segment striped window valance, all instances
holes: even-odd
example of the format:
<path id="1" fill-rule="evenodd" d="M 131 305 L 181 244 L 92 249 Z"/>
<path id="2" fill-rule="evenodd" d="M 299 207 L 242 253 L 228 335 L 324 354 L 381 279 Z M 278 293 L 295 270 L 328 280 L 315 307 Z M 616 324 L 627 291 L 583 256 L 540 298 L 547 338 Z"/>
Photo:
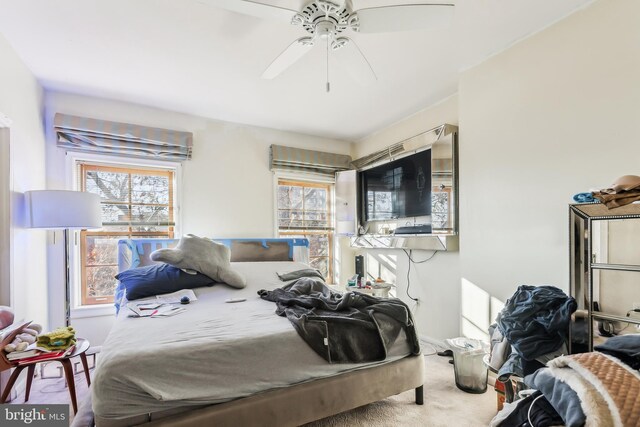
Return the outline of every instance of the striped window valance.
<path id="1" fill-rule="evenodd" d="M 54 127 L 57 139 L 57 146 L 67 150 L 132 157 L 140 157 L 176 161 L 190 160 L 192 151 L 193 137 L 192 133 L 99 120 L 68 115 L 57 113 L 54 119 Z"/>
<path id="2" fill-rule="evenodd" d="M 270 170 L 274 171 L 299 172 L 329 176 L 333 177 L 336 172 L 351 169 L 351 157 L 346 155 L 316 151 L 276 145 L 271 145 L 270 150 Z"/>

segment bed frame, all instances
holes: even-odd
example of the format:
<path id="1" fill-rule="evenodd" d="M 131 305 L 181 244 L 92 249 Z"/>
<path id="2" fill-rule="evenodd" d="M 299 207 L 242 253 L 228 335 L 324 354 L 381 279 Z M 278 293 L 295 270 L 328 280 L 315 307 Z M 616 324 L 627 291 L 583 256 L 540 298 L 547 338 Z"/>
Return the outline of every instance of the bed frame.
<path id="1" fill-rule="evenodd" d="M 415 402 L 419 405 L 423 404 L 424 359 L 422 355 L 408 357 L 389 363 L 367 367 L 339 375 L 263 392 L 255 395 L 218 404 L 194 407 L 190 406 L 152 413 L 118 420 L 94 417 L 95 427 L 121 427 L 137 425 L 148 427 L 174 426 L 179 427 L 199 427 L 213 425 L 217 427 L 256 426 L 276 426 L 280 427 L 297 426 L 375 402 L 411 389 L 415 389 Z M 178 240 L 148 239 L 142 239 L 134 241 L 120 241 L 119 246 L 119 266 L 121 270 L 140 265 L 146 265 L 149 261 L 148 257 L 150 252 L 160 247 L 173 246 Z M 83 418 L 83 409 L 88 411 L 90 407 L 89 402 L 85 402 L 78 419 Z M 304 254 L 304 252 L 298 253 L 291 252 L 291 259 Z M 303 244 L 301 249 L 306 249 Z"/>
<path id="2" fill-rule="evenodd" d="M 95 418 L 95 427 L 120 427 L 136 425 L 147 427 L 199 427 L 213 425 L 217 427 L 258 426 L 276 426 L 280 427 L 297 426 L 375 402 L 411 389 L 415 389 L 415 402 L 419 405 L 423 405 L 424 358 L 420 355 L 407 357 L 394 362 L 350 372 L 336 376 L 269 391 L 252 396 L 218 404 L 195 408 L 182 408 L 119 420 Z"/>

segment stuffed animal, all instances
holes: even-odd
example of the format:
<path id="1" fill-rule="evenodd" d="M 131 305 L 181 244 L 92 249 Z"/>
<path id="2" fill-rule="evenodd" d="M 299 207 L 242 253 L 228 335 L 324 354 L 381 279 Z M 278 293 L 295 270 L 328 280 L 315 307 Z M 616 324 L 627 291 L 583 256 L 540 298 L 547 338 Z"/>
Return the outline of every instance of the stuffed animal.
<path id="1" fill-rule="evenodd" d="M 230 249 L 224 245 L 213 241 L 211 239 L 203 238 L 190 234 L 185 234 L 180 240 L 176 248 L 172 249 L 166 248 L 157 250 L 151 253 L 150 257 L 154 261 L 159 262 L 163 262 L 178 268 L 196 271 L 205 275 L 217 282 L 223 282 L 235 288 L 244 288 L 246 285 L 246 279 L 237 272 L 232 269 L 230 263 Z"/>
<path id="2" fill-rule="evenodd" d="M 0 330 L 5 328 L 11 325 L 14 321 L 14 316 L 13 312 L 11 308 L 6 306 L 0 306 Z"/>
<path id="3" fill-rule="evenodd" d="M 3 350 L 7 353 L 10 353 L 16 351 L 24 351 L 29 345 L 36 342 L 37 337 L 42 331 L 42 325 L 32 323 L 27 327 L 21 331 L 21 333 L 17 335 L 12 342 L 4 346 Z"/>

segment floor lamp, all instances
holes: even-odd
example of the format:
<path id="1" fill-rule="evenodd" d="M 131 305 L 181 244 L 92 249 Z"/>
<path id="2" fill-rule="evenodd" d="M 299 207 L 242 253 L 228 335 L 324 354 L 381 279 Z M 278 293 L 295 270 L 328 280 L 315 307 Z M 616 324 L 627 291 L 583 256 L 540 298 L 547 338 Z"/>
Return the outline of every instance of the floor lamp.
<path id="1" fill-rule="evenodd" d="M 68 327 L 70 323 L 70 291 L 69 230 L 93 229 L 102 227 L 102 220 L 100 199 L 99 195 L 87 192 L 60 190 L 39 190 L 25 192 L 26 207 L 28 216 L 27 220 L 29 228 L 36 228 L 53 230 L 64 229 L 65 271 L 65 322 Z"/>

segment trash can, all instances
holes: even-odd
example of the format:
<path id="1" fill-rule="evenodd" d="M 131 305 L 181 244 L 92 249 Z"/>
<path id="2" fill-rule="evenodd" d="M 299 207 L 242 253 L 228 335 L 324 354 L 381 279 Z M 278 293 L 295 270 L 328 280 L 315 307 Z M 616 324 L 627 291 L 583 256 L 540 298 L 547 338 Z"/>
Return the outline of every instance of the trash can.
<path id="1" fill-rule="evenodd" d="M 482 359 L 488 351 L 488 346 L 480 340 L 461 337 L 446 340 L 447 344 L 453 352 L 455 378 L 456 386 L 465 392 L 478 394 L 484 393 L 487 389 L 488 370 Z"/>

